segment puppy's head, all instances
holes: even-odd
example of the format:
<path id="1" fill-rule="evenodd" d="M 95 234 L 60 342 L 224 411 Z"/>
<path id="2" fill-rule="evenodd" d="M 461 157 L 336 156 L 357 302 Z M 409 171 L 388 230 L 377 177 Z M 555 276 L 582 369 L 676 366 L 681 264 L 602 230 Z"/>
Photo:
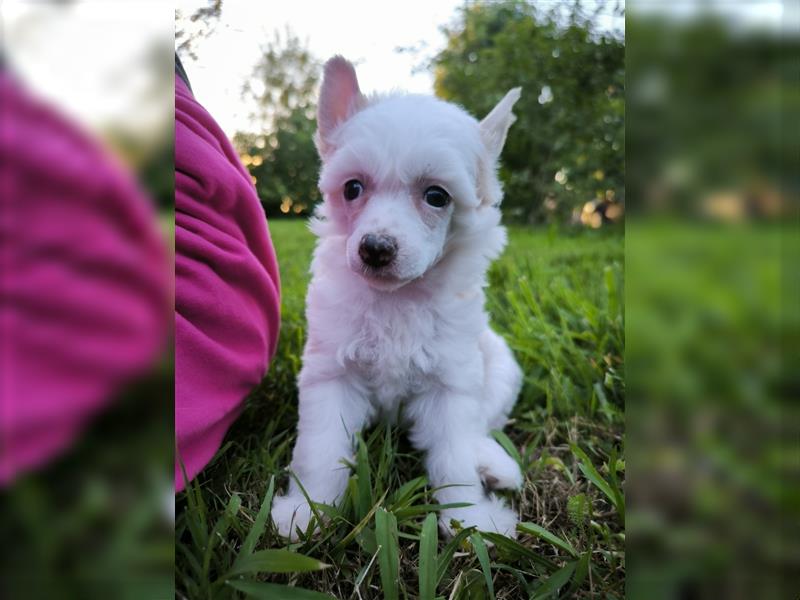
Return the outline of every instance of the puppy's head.
<path id="1" fill-rule="evenodd" d="M 496 213 L 502 194 L 495 169 L 509 128 L 514 119 L 511 109 L 520 95 L 520 88 L 512 89 L 481 123 L 460 108 L 432 97 L 417 95 L 392 95 L 367 99 L 361 92 L 353 65 L 341 57 L 334 57 L 325 66 L 318 111 L 318 128 L 315 141 L 323 163 L 319 186 L 325 199 L 324 214 L 346 238 L 346 258 L 348 266 L 376 289 L 393 290 L 425 275 L 447 251 L 448 242 L 459 233 L 459 224 L 474 222 L 481 211 Z"/>

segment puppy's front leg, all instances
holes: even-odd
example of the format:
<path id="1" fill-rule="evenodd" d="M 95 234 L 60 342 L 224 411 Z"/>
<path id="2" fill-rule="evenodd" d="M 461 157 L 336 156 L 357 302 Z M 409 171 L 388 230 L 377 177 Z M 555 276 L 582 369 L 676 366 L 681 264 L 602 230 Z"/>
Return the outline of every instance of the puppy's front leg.
<path id="1" fill-rule="evenodd" d="M 441 510 L 439 522 L 441 530 L 449 535 L 453 534 L 452 520 L 459 521 L 463 527 L 476 526 L 479 530 L 497 532 L 514 538 L 517 519 L 516 513 L 507 507 L 501 499 L 486 493 L 482 484 L 480 467 L 485 449 L 496 444 L 488 435 L 486 421 L 476 398 L 466 393 L 449 390 L 440 390 L 413 401 L 408 415 L 411 419 L 411 441 L 417 448 L 427 451 L 426 464 L 430 482 L 433 487 L 449 486 L 434 492 L 438 502 L 444 504 L 469 502 L 471 506 Z"/>
<path id="2" fill-rule="evenodd" d="M 351 460 L 353 452 L 353 436 L 364 427 L 369 417 L 369 405 L 362 393 L 344 378 L 306 384 L 300 383 L 298 436 L 294 450 L 291 468 L 302 484 L 312 501 L 329 504 L 336 502 L 346 489 L 349 471 L 343 460 Z M 295 480 L 291 477 L 287 495 L 274 498 L 272 512 L 273 520 L 282 536 L 297 540 L 296 527 L 305 532 L 312 515 L 312 511 Z"/>

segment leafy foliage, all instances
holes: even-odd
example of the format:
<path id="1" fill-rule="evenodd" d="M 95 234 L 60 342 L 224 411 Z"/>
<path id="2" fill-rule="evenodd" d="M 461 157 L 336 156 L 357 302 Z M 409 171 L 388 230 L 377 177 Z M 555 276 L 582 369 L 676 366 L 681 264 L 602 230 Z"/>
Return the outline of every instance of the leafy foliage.
<path id="1" fill-rule="evenodd" d="M 319 164 L 313 138 L 316 125 L 316 89 L 320 72 L 320 63 L 288 29 L 283 36 L 276 32 L 274 39 L 266 45 L 253 71 L 252 77 L 243 87 L 243 98 L 253 106 L 252 117 L 260 125 L 257 133 L 238 132 L 234 137 L 234 142 L 253 178 L 260 198 L 269 218 L 286 214 L 307 215 L 313 204 L 320 199 L 317 184 Z"/>
<path id="2" fill-rule="evenodd" d="M 475 116 L 485 116 L 508 89 L 521 85 L 524 94 L 514 109 L 519 119 L 512 128 L 503 154 L 501 176 L 506 188 L 505 219 L 530 223 L 580 218 L 583 205 L 615 205 L 614 214 L 606 209 L 594 216 L 593 226 L 621 217 L 624 200 L 624 42 L 613 35 L 600 32 L 577 3 L 564 15 L 564 3 L 549 4 L 548 12 L 526 2 L 470 3 L 460 9 L 457 23 L 445 32 L 448 46 L 427 65 L 435 74 L 435 92 L 441 97 L 462 105 Z M 253 117 L 259 125 L 258 131 L 237 133 L 234 140 L 249 169 L 269 217 L 306 215 L 320 198 L 316 185 L 319 164 L 312 137 L 315 129 L 316 89 L 320 74 L 320 63 L 289 30 L 266 45 L 242 94 L 253 106 Z"/>
<path id="3" fill-rule="evenodd" d="M 222 13 L 222 0 L 207 0 L 206 5 L 198 8 L 187 17 L 180 8 L 176 8 L 175 13 L 176 28 L 175 37 L 176 51 L 182 56 L 186 56 L 197 59 L 194 49 L 195 44 L 198 40 L 209 37 L 214 31 Z"/>
<path id="4" fill-rule="evenodd" d="M 561 4 L 551 5 L 547 13 L 533 3 L 520 2 L 468 3 L 461 9 L 457 23 L 444 31 L 448 38 L 447 47 L 432 59 L 437 95 L 462 105 L 474 115 L 485 116 L 508 89 L 521 85 L 523 93 L 514 111 L 518 119 L 511 129 L 503 154 L 501 176 L 505 185 L 504 215 L 528 222 L 562 219 L 591 199 L 624 202 L 624 42 L 610 34 L 599 32 L 591 18 L 583 13 L 577 2 L 564 18 Z"/>
<path id="5" fill-rule="evenodd" d="M 800 99 L 796 86 L 796 61 L 800 46 L 798 36 L 781 36 L 764 29 L 739 31 L 726 20 L 709 13 L 699 19 L 673 20 L 637 15 L 627 22 L 628 41 L 637 49 L 626 57 L 631 109 L 628 114 L 627 141 L 634 168 L 629 171 L 627 185 L 636 213 L 656 212 L 739 220 L 745 217 L 776 218 L 784 210 L 781 195 L 797 189 L 796 152 L 787 151 L 785 132 L 800 130 Z"/>

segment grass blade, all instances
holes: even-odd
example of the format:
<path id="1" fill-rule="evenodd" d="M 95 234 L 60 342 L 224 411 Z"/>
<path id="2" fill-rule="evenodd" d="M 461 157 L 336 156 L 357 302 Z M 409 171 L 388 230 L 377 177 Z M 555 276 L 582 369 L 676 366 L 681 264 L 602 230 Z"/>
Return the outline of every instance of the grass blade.
<path id="1" fill-rule="evenodd" d="M 415 505 L 394 511 L 394 515 L 402 521 L 409 517 L 427 513 L 441 511 L 447 509 L 467 507 L 473 505 L 473 503 L 467 502 L 459 502 L 461 503 L 437 504 L 425 504 Z"/>
<path id="2" fill-rule="evenodd" d="M 259 551 L 243 558 L 235 564 L 225 577 L 227 578 L 237 574 L 262 572 L 275 573 L 289 573 L 315 571 L 327 568 L 329 565 L 310 557 L 283 549 L 270 549 Z"/>
<path id="3" fill-rule="evenodd" d="M 357 517 L 359 519 L 363 518 L 372 505 L 372 484 L 371 469 L 367 449 L 367 445 L 359 434 L 357 437 L 358 443 L 355 469 L 357 485 L 357 492 L 355 498 L 355 505 Z"/>
<path id="4" fill-rule="evenodd" d="M 411 503 L 413 498 L 416 493 L 427 485 L 427 478 L 423 476 L 414 479 L 402 485 L 393 495 L 391 505 L 392 510 L 406 507 Z"/>
<path id="5" fill-rule="evenodd" d="M 207 547 L 209 534 L 208 529 L 207 510 L 199 484 L 196 480 L 186 483 L 185 494 L 187 504 L 185 521 L 194 542 L 193 547 L 201 549 Z M 186 481 L 186 475 L 184 470 L 183 475 Z"/>
<path id="6" fill-rule="evenodd" d="M 243 556 L 251 555 L 264 531 L 269 513 L 274 492 L 274 476 L 272 476 L 266 493 L 252 528 L 248 533 L 237 558 L 237 562 Z"/>
<path id="7" fill-rule="evenodd" d="M 484 540 L 494 544 L 497 549 L 505 552 L 514 557 L 524 557 L 550 571 L 556 571 L 557 565 L 548 559 L 538 554 L 514 540 L 500 534 L 488 532 L 482 532 L 482 536 Z"/>
<path id="8" fill-rule="evenodd" d="M 376 550 L 372 556 L 369 562 L 361 571 L 357 577 L 354 583 L 354 588 L 358 591 L 360 587 L 376 560 L 378 556 L 378 551 Z"/>
<path id="9" fill-rule="evenodd" d="M 601 476 L 586 453 L 575 444 L 570 444 L 572 451 L 579 459 L 578 467 L 587 479 L 606 495 L 609 500 L 616 509 L 623 522 L 625 518 L 625 510 L 624 497 L 621 493 L 618 488 L 612 489 L 611 485 Z M 610 470 L 616 468 L 616 465 L 610 465 Z"/>
<path id="10" fill-rule="evenodd" d="M 251 597 L 263 600 L 332 600 L 332 596 L 309 590 L 277 584 L 257 581 L 240 579 L 240 580 L 227 581 L 227 585 Z"/>
<path id="11" fill-rule="evenodd" d="M 386 492 L 384 494 L 375 504 L 366 516 L 338 543 L 334 549 L 334 552 L 338 552 L 344 549 L 361 532 L 372 518 L 373 515 L 385 498 Z"/>
<path id="12" fill-rule="evenodd" d="M 397 521 L 393 514 L 382 508 L 375 512 L 376 540 L 379 546 L 379 566 L 384 598 L 388 600 L 398 600 L 399 555 L 397 529 Z"/>
<path id="13" fill-rule="evenodd" d="M 624 495 L 619 485 L 617 474 L 619 467 L 619 462 L 616 447 L 613 447 L 611 452 L 608 464 L 610 480 L 610 486 L 615 498 L 615 505 L 620 516 L 624 523 L 625 513 L 625 502 Z"/>
<path id="14" fill-rule="evenodd" d="M 500 445 L 518 464 L 524 470 L 524 466 L 522 458 L 512 440 L 503 432 L 499 430 L 492 430 L 491 435 Z"/>
<path id="15" fill-rule="evenodd" d="M 466 528 L 458 532 L 448 543 L 442 551 L 438 558 L 438 563 L 437 586 L 439 585 L 446 574 L 456 550 L 469 535 L 474 532 L 474 528 Z"/>
<path id="16" fill-rule="evenodd" d="M 385 490 L 386 477 L 394 464 L 395 456 L 397 449 L 393 442 L 393 438 L 392 434 L 393 430 L 392 426 L 387 422 L 384 427 L 383 444 L 374 478 L 375 486 L 373 490 L 373 497 L 382 495 Z"/>
<path id="17" fill-rule="evenodd" d="M 480 534 L 476 532 L 470 538 L 474 549 L 482 569 L 485 579 L 488 593 L 491 600 L 495 600 L 494 586 L 490 566 L 490 561 L 487 548 L 483 539 Z"/>
<path id="18" fill-rule="evenodd" d="M 579 467 L 586 477 L 599 489 L 608 497 L 610 501 L 614 502 L 614 496 L 609 485 L 596 469 L 586 453 L 581 448 L 574 444 L 571 444 L 572 452 L 579 458 Z"/>
<path id="19" fill-rule="evenodd" d="M 230 498 L 225 510 L 216 523 L 209 537 L 207 545 L 204 552 L 202 569 L 204 578 L 208 579 L 209 570 L 215 544 L 219 540 L 223 539 L 225 534 L 229 528 L 232 520 L 238 512 L 241 504 L 241 499 L 238 495 L 234 494 Z"/>
<path id="20" fill-rule="evenodd" d="M 568 595 L 572 596 L 579 590 L 588 574 L 590 566 L 590 557 L 591 553 L 587 551 L 581 555 L 580 559 L 578 560 Z"/>
<path id="21" fill-rule="evenodd" d="M 578 553 L 570 543 L 559 537 L 553 534 L 544 528 L 536 524 L 527 522 L 518 524 L 517 530 L 521 532 L 530 534 L 540 538 L 562 549 L 574 557 L 578 557 Z"/>
<path id="22" fill-rule="evenodd" d="M 419 575 L 419 594 L 420 600 L 434 600 L 437 583 L 437 557 L 438 535 L 437 518 L 435 513 L 429 513 L 423 524 L 420 540 Z"/>
<path id="23" fill-rule="evenodd" d="M 542 600 L 552 596 L 569 581 L 577 565 L 577 561 L 571 561 L 550 576 L 535 592 L 531 600 Z"/>
<path id="24" fill-rule="evenodd" d="M 297 475 L 289 468 L 289 475 L 294 480 L 303 496 L 308 504 L 316 520 L 316 524 L 319 525 L 323 524 L 322 516 L 317 504 L 311 498 Z M 309 522 L 308 527 L 308 532 L 312 531 L 315 525 L 314 522 Z M 304 538 L 307 532 L 300 532 Z M 299 531 L 299 529 L 295 524 L 295 529 Z"/>

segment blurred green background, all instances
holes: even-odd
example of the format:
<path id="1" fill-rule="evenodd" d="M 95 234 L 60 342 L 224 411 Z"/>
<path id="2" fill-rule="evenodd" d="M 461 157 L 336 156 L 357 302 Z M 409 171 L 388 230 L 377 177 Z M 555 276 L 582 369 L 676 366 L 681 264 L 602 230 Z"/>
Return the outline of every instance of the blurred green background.
<path id="1" fill-rule="evenodd" d="M 797 598 L 800 590 L 800 416 L 796 402 L 800 388 L 797 366 L 800 331 L 798 283 L 797 140 L 799 106 L 797 3 L 743 1 L 710 3 L 629 2 L 626 26 L 627 105 L 626 342 L 628 397 L 626 420 L 628 434 L 627 595 L 631 598 Z"/>

